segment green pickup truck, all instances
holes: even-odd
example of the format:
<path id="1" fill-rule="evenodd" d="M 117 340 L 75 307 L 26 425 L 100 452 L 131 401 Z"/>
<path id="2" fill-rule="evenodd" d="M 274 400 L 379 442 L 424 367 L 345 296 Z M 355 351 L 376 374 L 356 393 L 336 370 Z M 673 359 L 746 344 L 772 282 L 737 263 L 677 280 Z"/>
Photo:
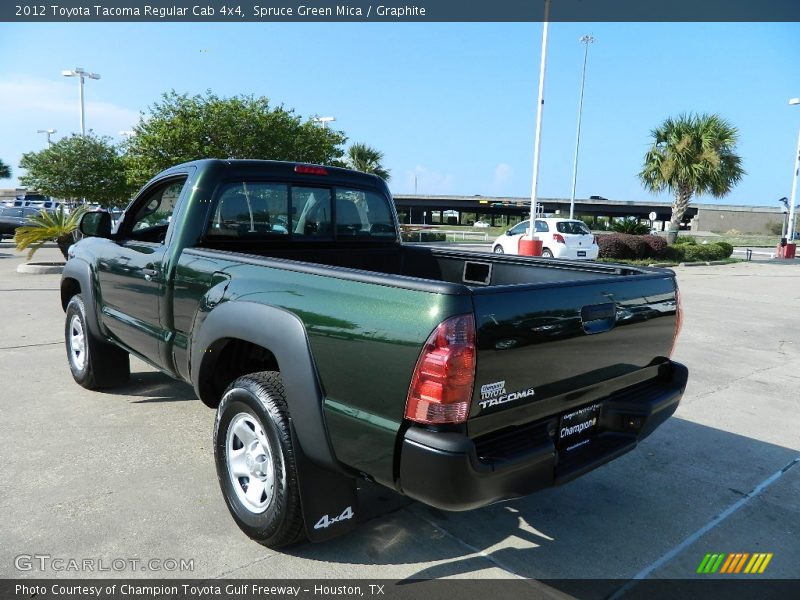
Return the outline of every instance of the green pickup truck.
<path id="1" fill-rule="evenodd" d="M 378 177 L 338 168 L 275 161 L 202 160 L 173 167 L 152 179 L 132 201 L 112 233 L 109 213 L 87 212 L 79 226 L 84 238 L 71 248 L 61 283 L 67 355 L 73 378 L 88 389 L 116 386 L 128 381 L 130 353 L 192 386 L 203 403 L 217 409 L 213 438 L 218 480 L 230 513 L 246 535 L 269 547 L 326 539 L 351 529 L 358 520 L 357 481 L 366 478 L 419 501 L 447 510 L 468 510 L 566 482 L 629 451 L 675 411 L 687 383 L 687 368 L 669 359 L 681 326 L 680 299 L 672 271 L 473 252 L 401 243 L 396 213 L 386 184 Z"/>

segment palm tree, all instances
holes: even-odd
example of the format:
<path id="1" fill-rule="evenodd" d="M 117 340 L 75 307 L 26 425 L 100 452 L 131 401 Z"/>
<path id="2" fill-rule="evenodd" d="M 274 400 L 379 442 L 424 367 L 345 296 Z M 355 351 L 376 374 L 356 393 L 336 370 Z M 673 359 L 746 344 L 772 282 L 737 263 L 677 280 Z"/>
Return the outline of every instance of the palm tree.
<path id="1" fill-rule="evenodd" d="M 348 150 L 346 161 L 349 167 L 355 170 L 376 175 L 387 181 L 390 177 L 390 171 L 383 167 L 381 161 L 383 158 L 383 153 L 365 144 L 359 143 L 354 143 Z"/>
<path id="2" fill-rule="evenodd" d="M 617 233 L 623 233 L 635 235 L 641 235 L 649 233 L 649 227 L 639 222 L 639 220 L 635 217 L 630 217 L 622 220 L 614 222 L 611 226 L 611 230 Z"/>
<path id="3" fill-rule="evenodd" d="M 673 242 L 684 214 L 693 196 L 708 193 L 715 197 L 721 197 L 728 194 L 745 173 L 741 166 L 741 159 L 735 152 L 738 133 L 736 128 L 716 114 L 708 115 L 683 114 L 675 119 L 669 118 L 650 133 L 654 139 L 652 146 L 645 155 L 643 167 L 639 177 L 645 189 L 653 193 L 667 190 L 674 195 L 668 241 Z"/>
<path id="4" fill-rule="evenodd" d="M 9 166 L 1 160 L 0 161 L 0 179 L 4 179 L 12 177 L 11 176 L 11 170 Z"/>
<path id="5" fill-rule="evenodd" d="M 55 241 L 66 260 L 68 257 L 67 252 L 69 247 L 74 241 L 73 233 L 78 228 L 81 218 L 86 211 L 84 206 L 65 214 L 63 204 L 54 211 L 41 210 L 37 215 L 28 218 L 27 225 L 17 228 L 15 232 L 14 239 L 17 251 L 28 249 L 27 259 L 30 260 L 35 252 L 47 242 Z"/>

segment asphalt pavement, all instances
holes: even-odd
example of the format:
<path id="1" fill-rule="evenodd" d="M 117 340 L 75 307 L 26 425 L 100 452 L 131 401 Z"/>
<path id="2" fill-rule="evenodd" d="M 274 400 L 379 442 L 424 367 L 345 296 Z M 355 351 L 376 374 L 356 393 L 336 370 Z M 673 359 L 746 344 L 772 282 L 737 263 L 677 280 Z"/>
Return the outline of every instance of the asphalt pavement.
<path id="1" fill-rule="evenodd" d="M 692 578 L 706 553 L 773 553 L 762 578 L 800 577 L 800 326 L 800 261 L 765 261 L 677 269 L 686 317 L 674 358 L 690 367 L 689 385 L 678 413 L 634 451 L 569 484 L 522 499 L 464 513 L 445 513 L 368 484 L 360 488 L 363 522 L 356 531 L 338 539 L 276 553 L 246 539 L 230 518 L 217 485 L 211 445 L 214 412 L 195 399 L 191 387 L 174 381 L 133 359 L 131 384 L 110 392 L 90 392 L 73 383 L 66 363 L 58 275 L 26 275 L 15 272 L 25 256 L 0 242 L 0 393 L 2 456 L 0 463 L 0 578 L 91 577 L 100 573 L 55 570 L 20 561 L 19 556 L 46 555 L 65 558 L 191 560 L 192 571 L 127 568 L 101 574 L 105 577 L 404 578 Z M 35 259 L 55 260 L 58 250 L 44 248 Z"/>

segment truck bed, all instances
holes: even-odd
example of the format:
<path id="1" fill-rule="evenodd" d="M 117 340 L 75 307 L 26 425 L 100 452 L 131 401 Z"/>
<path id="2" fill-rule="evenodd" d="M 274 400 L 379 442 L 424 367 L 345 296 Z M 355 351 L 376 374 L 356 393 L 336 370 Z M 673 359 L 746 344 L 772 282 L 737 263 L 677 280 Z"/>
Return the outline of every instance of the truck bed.
<path id="1" fill-rule="evenodd" d="M 302 247 L 259 245 L 217 241 L 204 247 L 239 254 L 272 258 L 393 275 L 464 285 L 471 289 L 493 286 L 552 283 L 648 273 L 652 270 L 594 263 L 546 259 L 459 251 L 455 249 L 416 245 L 399 245 L 395 244 L 367 246 L 357 243 L 348 244 L 341 241 L 335 243 L 307 244 Z"/>

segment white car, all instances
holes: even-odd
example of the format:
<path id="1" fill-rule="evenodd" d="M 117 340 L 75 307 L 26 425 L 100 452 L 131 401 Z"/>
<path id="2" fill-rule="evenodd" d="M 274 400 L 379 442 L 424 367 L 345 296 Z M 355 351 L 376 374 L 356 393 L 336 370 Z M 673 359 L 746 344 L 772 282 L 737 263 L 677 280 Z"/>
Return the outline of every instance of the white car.
<path id="1" fill-rule="evenodd" d="M 582 221 L 558 218 L 544 218 L 535 220 L 535 236 L 543 242 L 542 257 L 563 258 L 577 260 L 594 260 L 598 258 L 599 250 L 596 238 Z M 519 240 L 528 233 L 529 219 L 516 225 L 495 240 L 491 246 L 494 253 L 518 254 Z"/>

